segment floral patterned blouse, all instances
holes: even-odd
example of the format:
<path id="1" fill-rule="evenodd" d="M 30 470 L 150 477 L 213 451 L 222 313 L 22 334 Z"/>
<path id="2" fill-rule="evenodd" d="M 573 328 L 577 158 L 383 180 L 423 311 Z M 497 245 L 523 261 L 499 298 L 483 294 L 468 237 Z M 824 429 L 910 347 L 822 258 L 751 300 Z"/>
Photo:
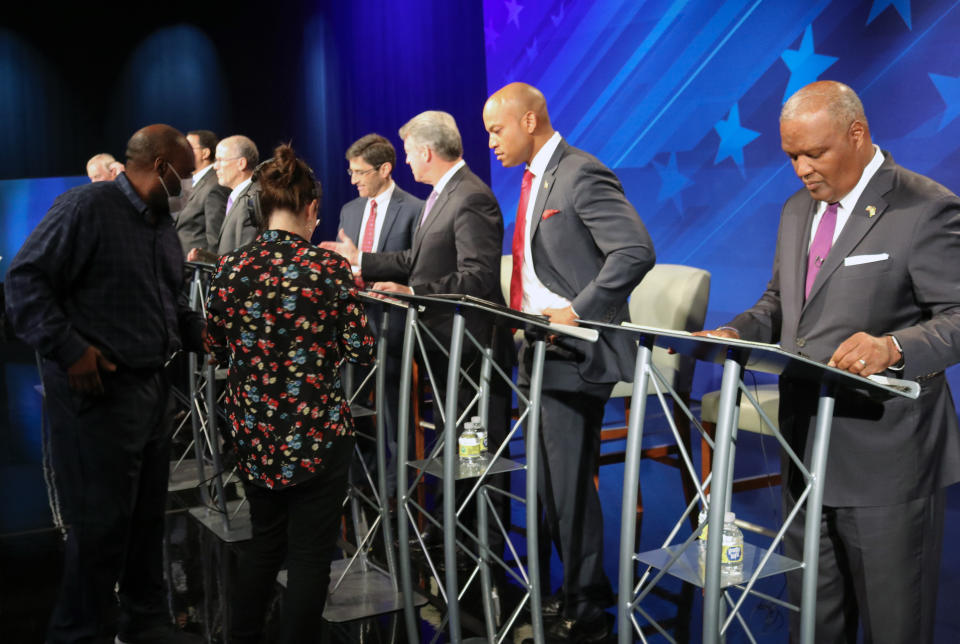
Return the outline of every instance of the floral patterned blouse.
<path id="1" fill-rule="evenodd" d="M 225 403 L 240 469 L 252 483 L 269 488 L 282 488 L 307 480 L 323 469 L 326 458 L 349 458 L 349 441 L 342 440 L 353 435 L 353 422 L 341 385 L 339 359 L 367 364 L 373 357 L 374 339 L 359 301 L 349 264 L 341 256 L 314 246 L 296 234 L 269 229 L 248 245 L 222 257 L 208 295 L 208 333 L 215 354 L 229 365 Z"/>

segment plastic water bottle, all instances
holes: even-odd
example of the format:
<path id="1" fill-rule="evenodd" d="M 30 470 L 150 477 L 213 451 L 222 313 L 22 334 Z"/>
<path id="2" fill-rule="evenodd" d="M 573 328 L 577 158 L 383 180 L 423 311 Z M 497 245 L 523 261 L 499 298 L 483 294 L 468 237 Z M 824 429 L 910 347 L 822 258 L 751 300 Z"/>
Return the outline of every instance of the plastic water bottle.
<path id="1" fill-rule="evenodd" d="M 721 575 L 735 581 L 739 581 L 743 574 L 744 542 L 742 531 L 735 524 L 736 515 L 732 512 L 726 512 L 723 526 L 721 560 Z"/>
<path id="2" fill-rule="evenodd" d="M 487 430 L 483 427 L 480 416 L 473 416 L 470 421 L 473 425 L 476 434 L 480 443 L 480 450 L 481 456 L 486 456 L 488 452 Z"/>
<path id="3" fill-rule="evenodd" d="M 704 559 L 706 551 L 708 532 L 708 513 L 709 495 L 706 496 L 706 501 L 700 511 L 698 518 L 698 526 L 702 526 L 702 530 L 698 538 L 698 548 L 701 561 Z"/>
<path id="4" fill-rule="evenodd" d="M 473 424 L 468 422 L 464 424 L 464 429 L 458 440 L 458 446 L 459 456 L 461 463 L 474 464 L 480 460 L 480 442 Z"/>

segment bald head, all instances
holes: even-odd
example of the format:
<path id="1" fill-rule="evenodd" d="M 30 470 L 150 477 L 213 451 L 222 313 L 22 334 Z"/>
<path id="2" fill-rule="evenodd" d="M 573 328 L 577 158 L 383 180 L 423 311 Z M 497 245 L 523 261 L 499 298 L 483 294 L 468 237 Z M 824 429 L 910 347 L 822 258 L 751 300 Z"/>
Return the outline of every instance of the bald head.
<path id="1" fill-rule="evenodd" d="M 550 121 L 545 98 L 538 89 L 525 83 L 516 82 L 503 87 L 489 97 L 484 107 L 483 114 L 484 125 L 489 134 L 489 147 L 494 150 L 497 157 L 506 168 L 525 163 L 529 163 L 554 132 Z"/>
<path id="2" fill-rule="evenodd" d="M 135 133 L 128 142 L 126 153 L 126 173 L 135 190 L 150 207 L 161 211 L 165 209 L 167 195 L 175 196 L 180 194 L 181 180 L 191 176 L 194 168 L 194 160 L 191 146 L 183 134 L 171 126 L 163 124 L 155 124 L 143 128 Z"/>
<path id="3" fill-rule="evenodd" d="M 87 161 L 86 168 L 87 174 L 91 182 L 109 181 L 115 178 L 116 174 L 111 171 L 111 165 L 117 163 L 114 157 L 108 153 L 100 153 L 92 157 Z"/>
<path id="4" fill-rule="evenodd" d="M 255 143 L 249 138 L 243 135 L 232 135 L 221 140 L 216 147 L 216 159 L 214 166 L 220 185 L 233 189 L 251 177 L 259 161 L 259 154 Z"/>

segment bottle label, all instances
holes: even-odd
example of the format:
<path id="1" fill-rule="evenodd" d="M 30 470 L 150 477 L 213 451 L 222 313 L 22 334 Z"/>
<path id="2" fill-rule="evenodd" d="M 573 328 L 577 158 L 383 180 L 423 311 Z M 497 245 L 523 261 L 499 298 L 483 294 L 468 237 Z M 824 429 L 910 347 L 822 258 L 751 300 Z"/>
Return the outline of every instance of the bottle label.
<path id="1" fill-rule="evenodd" d="M 479 459 L 481 447 L 479 441 L 476 440 L 476 437 L 465 437 L 461 436 L 458 441 L 459 453 L 460 458 L 471 459 Z"/>
<path id="2" fill-rule="evenodd" d="M 722 543 L 721 562 L 724 564 L 733 564 L 742 563 L 743 557 L 743 542 L 735 536 L 724 534 Z"/>

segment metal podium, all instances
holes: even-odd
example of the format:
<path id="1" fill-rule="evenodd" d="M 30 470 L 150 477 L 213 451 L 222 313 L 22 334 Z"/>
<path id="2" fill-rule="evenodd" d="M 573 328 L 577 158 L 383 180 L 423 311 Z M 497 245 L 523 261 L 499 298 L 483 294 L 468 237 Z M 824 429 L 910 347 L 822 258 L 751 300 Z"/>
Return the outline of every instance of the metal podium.
<path id="1" fill-rule="evenodd" d="M 407 309 L 400 380 L 397 450 L 399 455 L 407 455 L 412 364 L 416 347 L 425 358 L 425 339 L 441 345 L 419 319 L 421 310 L 444 310 L 453 314 L 450 348 L 440 347 L 448 359 L 447 378 L 442 403 L 443 433 L 427 459 L 406 463 L 417 472 L 410 484 L 404 467 L 397 467 L 399 567 L 408 641 L 420 641 L 412 599 L 413 582 L 411 569 L 409 529 L 412 525 L 446 606 L 449 638 L 451 642 L 462 642 L 460 598 L 479 573 L 488 641 L 502 642 L 528 602 L 535 642 L 543 642 L 538 545 L 537 475 L 539 452 L 539 406 L 546 342 L 549 335 L 571 336 L 594 343 L 598 337 L 596 330 L 550 324 L 545 317 L 529 315 L 466 295 L 415 296 L 383 293 L 416 304 Z M 510 428 L 502 444 L 490 447 L 490 455 L 477 469 L 460 467 L 457 445 L 457 429 L 473 408 L 486 424 L 491 378 L 503 378 L 517 395 L 522 414 Z M 488 317 L 495 325 L 524 329 L 534 348 L 529 393 L 525 396 L 495 360 L 490 347 L 465 329 L 465 311 Z M 526 503 L 527 543 L 527 567 L 516 573 L 488 546 L 489 503 L 491 494 L 502 494 L 513 500 Z M 428 511 L 414 500 L 414 491 L 425 473 L 441 479 L 443 492 L 443 522 L 435 526 L 442 530 L 445 573 L 442 579 L 422 539 L 414 512 L 434 522 Z M 490 564 L 499 565 L 526 591 L 522 599 L 501 625 L 495 622 Z M 465 340 L 477 348 L 483 356 L 479 383 L 465 378 L 477 392 L 458 419 L 458 385 L 461 373 L 461 356 Z M 486 484 L 490 475 L 526 470 L 526 499 Z M 526 464 L 512 461 L 504 456 L 510 441 L 519 430 L 521 423 L 525 423 Z M 473 497 L 478 496 L 478 535 L 468 531 L 458 520 Z M 456 557 L 458 548 L 476 564 L 462 589 L 458 580 Z M 455 482 L 475 480 L 466 498 L 456 505 Z M 520 560 L 502 525 L 498 525 L 518 567 Z M 434 395 L 440 395 L 439 384 L 434 381 Z M 469 543 L 458 539 L 458 530 L 464 534 Z M 433 375 L 428 361 L 425 369 Z"/>
<path id="2" fill-rule="evenodd" d="M 662 634 L 673 641 L 640 604 L 665 573 L 704 588 L 703 643 L 712 644 L 720 641 L 735 618 L 750 633 L 739 611 L 748 594 L 753 593 L 775 603 L 796 609 L 801 613 L 801 643 L 813 644 L 820 520 L 826 460 L 836 392 L 849 389 L 878 400 L 899 396 L 916 398 L 920 392 L 917 383 L 880 377 L 863 378 L 784 351 L 775 345 L 694 335 L 684 332 L 629 325 L 619 326 L 585 322 L 590 325 L 632 334 L 639 340 L 627 441 L 621 521 L 618 615 L 620 644 L 632 643 L 634 634 L 645 640 L 637 615 L 648 621 Z M 713 470 L 676 524 L 660 550 L 636 553 L 634 516 L 638 487 L 641 446 L 648 385 L 651 381 L 661 404 L 666 404 L 664 392 L 673 393 L 650 359 L 655 345 L 705 361 L 723 364 Z M 745 543 L 743 575 L 738 579 L 721 579 L 720 565 L 722 530 L 725 511 L 729 509 L 740 399 L 744 396 L 752 402 L 786 454 L 806 479 L 806 487 L 767 549 Z M 817 383 L 821 388 L 812 453 L 809 465 L 793 451 L 741 379 L 744 368 Z M 803 573 L 801 602 L 799 608 L 754 590 L 757 579 L 798 569 Z M 708 536 L 704 567 L 700 569 L 697 549 L 693 544 L 704 527 L 698 527 L 684 542 L 673 541 L 699 500 L 708 508 Z M 803 561 L 791 560 L 774 552 L 802 506 L 806 504 Z M 697 481 L 689 455 L 678 441 L 689 474 Z M 638 581 L 634 582 L 637 563 L 647 566 Z M 683 409 L 704 436 L 703 428 L 684 405 Z M 703 490 L 709 485 L 712 489 L 709 504 Z M 741 593 L 733 597 L 734 588 Z"/>

